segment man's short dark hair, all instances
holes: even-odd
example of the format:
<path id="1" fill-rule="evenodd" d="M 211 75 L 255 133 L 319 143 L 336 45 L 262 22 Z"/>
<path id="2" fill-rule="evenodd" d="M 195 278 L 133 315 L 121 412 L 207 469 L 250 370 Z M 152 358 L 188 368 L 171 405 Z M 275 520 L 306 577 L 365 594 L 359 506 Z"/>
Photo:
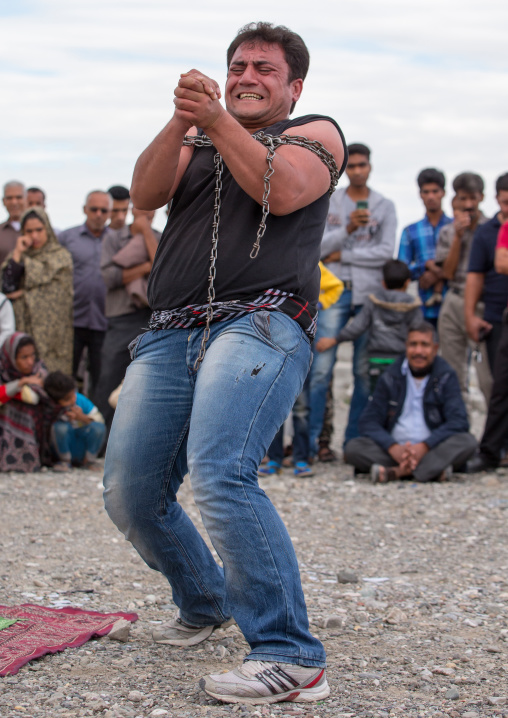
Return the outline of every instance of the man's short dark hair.
<path id="1" fill-rule="evenodd" d="M 483 195 L 484 189 L 484 182 L 480 175 L 472 172 L 465 172 L 458 175 L 453 181 L 453 188 L 456 193 L 460 191 L 466 192 L 468 194 L 472 195 L 478 193 Z"/>
<path id="2" fill-rule="evenodd" d="M 495 185 L 496 193 L 497 196 L 501 191 L 508 191 L 508 173 L 506 173 L 497 178 Z"/>
<path id="3" fill-rule="evenodd" d="M 125 187 L 120 185 L 109 187 L 108 192 L 114 200 L 120 201 L 129 200 L 130 198 L 130 194 L 129 190 Z"/>
<path id="4" fill-rule="evenodd" d="M 382 267 L 384 283 L 387 289 L 402 289 L 407 281 L 411 278 L 409 267 L 406 263 L 400 260 L 393 259 L 387 261 Z"/>
<path id="5" fill-rule="evenodd" d="M 76 389 L 76 383 L 73 377 L 69 376 L 58 370 L 48 374 L 44 381 L 44 388 L 49 397 L 57 403 L 69 395 L 73 391 Z"/>
<path id="6" fill-rule="evenodd" d="M 44 191 L 41 188 L 37 187 L 33 186 L 35 187 L 30 187 L 26 189 L 26 192 L 29 193 L 29 192 L 32 193 L 37 192 L 41 193 L 43 197 L 43 201 L 45 201 L 46 197 L 46 195 Z"/>
<path id="7" fill-rule="evenodd" d="M 434 168 L 427 168 L 422 170 L 417 177 L 417 181 L 420 191 L 424 185 L 429 184 L 437 184 L 443 191 L 445 188 L 445 176 L 443 172 Z"/>
<path id="8" fill-rule="evenodd" d="M 438 343 L 438 337 L 436 329 L 432 323 L 425 321 L 423 321 L 415 327 L 411 328 L 408 332 L 408 337 L 413 332 L 418 332 L 426 334 L 431 334 L 434 343 Z"/>
<path id="9" fill-rule="evenodd" d="M 371 152 L 369 148 L 365 144 L 359 143 L 354 143 L 349 145 L 348 146 L 348 155 L 350 156 L 353 154 L 359 154 L 365 156 L 370 162 L 370 156 Z"/>
<path id="10" fill-rule="evenodd" d="M 296 33 L 284 26 L 275 26 L 271 23 L 263 22 L 253 22 L 246 25 L 239 30 L 237 35 L 230 45 L 227 50 L 227 65 L 229 69 L 234 54 L 240 45 L 244 43 L 256 44 L 262 42 L 267 44 L 280 46 L 284 53 L 286 61 L 289 67 L 289 82 L 299 79 L 305 80 L 309 67 L 310 59 L 309 52 L 302 38 Z"/>

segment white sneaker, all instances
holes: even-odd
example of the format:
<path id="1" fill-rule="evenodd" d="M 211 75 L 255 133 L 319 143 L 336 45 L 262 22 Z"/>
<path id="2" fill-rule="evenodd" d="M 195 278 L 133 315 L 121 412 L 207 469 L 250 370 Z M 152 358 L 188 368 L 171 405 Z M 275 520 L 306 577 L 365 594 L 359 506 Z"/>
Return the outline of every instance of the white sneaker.
<path id="1" fill-rule="evenodd" d="M 223 624 L 200 627 L 193 627 L 186 624 L 182 621 L 178 611 L 171 621 L 156 628 L 152 632 L 152 638 L 157 643 L 178 646 L 193 646 L 198 644 L 209 638 L 213 631 L 219 628 L 226 628 L 234 623 L 233 617 Z"/>
<path id="2" fill-rule="evenodd" d="M 200 680 L 199 685 L 206 693 L 217 700 L 229 703 L 239 703 L 251 705 L 264 704 L 269 704 L 286 701 L 299 702 L 312 702 L 324 699 L 331 693 L 327 682 L 324 668 L 307 667 L 285 663 L 276 663 L 265 661 L 247 660 L 238 668 L 223 674 L 210 675 Z"/>

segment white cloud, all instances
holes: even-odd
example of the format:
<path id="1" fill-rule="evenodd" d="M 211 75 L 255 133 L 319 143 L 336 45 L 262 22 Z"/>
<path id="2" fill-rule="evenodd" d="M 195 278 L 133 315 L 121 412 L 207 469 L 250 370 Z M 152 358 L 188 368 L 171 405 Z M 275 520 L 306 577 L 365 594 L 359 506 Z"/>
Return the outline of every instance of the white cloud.
<path id="1" fill-rule="evenodd" d="M 171 116 L 173 91 L 180 72 L 196 65 L 224 84 L 226 48 L 240 26 L 251 20 L 265 19 L 290 26 L 304 37 L 311 51 L 311 68 L 297 113 L 319 112 L 333 116 L 341 125 L 349 141 L 364 141 L 372 147 L 374 171 L 371 184 L 396 202 L 401 227 L 421 214 L 415 186 L 416 173 L 424 166 L 442 167 L 450 181 L 458 171 L 472 169 L 483 174 L 488 187 L 485 211 L 494 213 L 493 184 L 495 177 L 508 169 L 508 160 L 505 153 L 508 104 L 506 97 L 508 65 L 505 34 L 508 6 L 496 0 L 473 1 L 441 0 L 344 0 L 335 2 L 296 0 L 290 5 L 260 0 L 252 11 L 225 0 L 184 5 L 164 0 L 45 0 L 22 3 L 1 18 L 0 75 L 3 111 L 0 115 L 1 183 L 14 176 L 47 189 L 51 214 L 59 227 L 80 223 L 82 199 L 90 188 L 129 182 L 137 155 Z"/>

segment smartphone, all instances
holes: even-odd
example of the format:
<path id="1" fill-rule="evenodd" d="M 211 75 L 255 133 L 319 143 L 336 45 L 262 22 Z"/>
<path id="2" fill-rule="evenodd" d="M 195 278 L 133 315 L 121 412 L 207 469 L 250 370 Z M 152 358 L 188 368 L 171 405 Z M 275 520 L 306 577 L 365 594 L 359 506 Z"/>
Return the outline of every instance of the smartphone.
<path id="1" fill-rule="evenodd" d="M 356 205 L 356 209 L 359 210 L 364 210 L 368 209 L 368 201 L 362 200 L 364 201 L 357 201 Z"/>

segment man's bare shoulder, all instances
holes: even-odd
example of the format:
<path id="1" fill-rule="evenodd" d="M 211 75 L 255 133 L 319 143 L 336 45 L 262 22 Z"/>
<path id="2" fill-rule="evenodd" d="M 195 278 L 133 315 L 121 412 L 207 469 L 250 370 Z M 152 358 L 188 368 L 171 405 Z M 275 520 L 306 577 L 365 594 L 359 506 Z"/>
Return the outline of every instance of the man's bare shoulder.
<path id="1" fill-rule="evenodd" d="M 338 165 L 340 167 L 344 158 L 344 145 L 343 140 L 335 124 L 327 119 L 313 121 L 305 124 L 289 127 L 284 134 L 295 136 L 303 136 L 311 140 L 318 140 L 329 152 L 333 154 Z"/>

